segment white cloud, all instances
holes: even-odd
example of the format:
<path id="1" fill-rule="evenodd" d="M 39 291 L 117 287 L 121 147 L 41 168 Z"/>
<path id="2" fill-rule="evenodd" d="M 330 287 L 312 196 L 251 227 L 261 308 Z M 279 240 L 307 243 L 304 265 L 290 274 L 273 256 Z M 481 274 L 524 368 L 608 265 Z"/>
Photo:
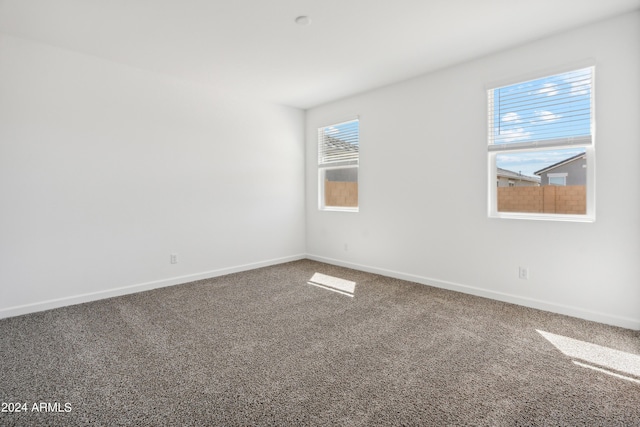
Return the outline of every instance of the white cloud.
<path id="1" fill-rule="evenodd" d="M 571 94 L 575 96 L 580 95 L 587 95 L 588 93 L 589 82 L 584 82 L 579 81 L 575 82 L 571 82 Z"/>
<path id="2" fill-rule="evenodd" d="M 520 153 L 499 154 L 499 158 L 500 162 L 512 164 L 525 163 L 532 163 L 541 164 L 547 166 L 558 162 L 579 154 L 584 153 L 584 150 L 578 149 L 563 149 L 565 150 L 549 151 L 535 151 Z"/>
<path id="3" fill-rule="evenodd" d="M 499 163 L 510 164 L 516 164 L 530 161 L 529 159 L 524 156 L 520 155 L 499 154 L 498 161 Z"/>
<path id="4" fill-rule="evenodd" d="M 542 88 L 538 91 L 539 94 L 543 94 L 549 96 L 553 96 L 558 94 L 559 92 L 557 86 L 557 84 L 553 83 L 545 83 Z"/>
<path id="5" fill-rule="evenodd" d="M 577 71 L 566 73 L 564 76 L 564 83 L 570 83 L 570 91 L 571 95 L 575 96 L 582 95 L 586 95 L 590 92 L 588 90 L 591 83 L 590 81 L 591 74 L 586 70 L 577 70 Z"/>
<path id="6" fill-rule="evenodd" d="M 536 117 L 541 120 L 547 122 L 552 122 L 557 120 L 561 118 L 563 116 L 544 110 L 540 110 L 535 112 Z"/>
<path id="7" fill-rule="evenodd" d="M 332 126 L 331 126 L 324 128 L 324 133 L 327 135 L 332 135 L 336 134 L 340 132 L 339 129 L 336 128 Z"/>
<path id="8" fill-rule="evenodd" d="M 522 120 L 518 113 L 514 112 L 508 112 L 502 116 L 501 120 L 506 126 L 500 130 L 499 135 L 496 139 L 496 143 L 507 143 L 520 141 L 528 139 L 531 137 L 531 132 L 527 131 L 522 127 L 510 128 L 511 125 L 522 123 Z"/>
<path id="9" fill-rule="evenodd" d="M 510 112 L 503 115 L 501 120 L 504 122 L 512 122 L 517 123 L 521 122 L 520 117 L 517 113 L 513 112 Z"/>
<path id="10" fill-rule="evenodd" d="M 516 142 L 526 140 L 531 137 L 531 132 L 525 130 L 524 128 L 520 127 L 521 128 L 507 129 L 501 130 L 499 135 L 496 139 L 496 143 L 500 144 L 501 143 L 505 143 Z"/>

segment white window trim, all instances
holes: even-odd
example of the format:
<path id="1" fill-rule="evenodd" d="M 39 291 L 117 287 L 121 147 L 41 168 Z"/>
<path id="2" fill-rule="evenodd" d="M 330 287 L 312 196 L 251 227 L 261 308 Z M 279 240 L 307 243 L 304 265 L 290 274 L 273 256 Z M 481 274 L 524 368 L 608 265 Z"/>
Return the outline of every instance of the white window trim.
<path id="1" fill-rule="evenodd" d="M 324 182 L 323 175 L 325 170 L 340 169 L 357 168 L 359 173 L 359 158 L 358 163 L 332 166 L 321 166 L 316 162 L 318 170 L 317 178 L 318 180 L 318 192 L 317 196 L 318 204 L 318 210 L 322 212 L 348 212 L 357 213 L 360 209 L 360 197 L 358 197 L 358 207 L 349 207 L 327 206 L 325 204 L 324 189 Z M 360 116 L 356 114 L 346 118 L 333 120 L 323 125 L 317 126 L 318 129 L 336 125 L 356 120 L 360 121 Z M 358 177 L 358 188 L 360 187 L 359 176 Z M 316 148 L 317 146 L 317 139 L 316 141 Z"/>
<path id="2" fill-rule="evenodd" d="M 535 213 L 497 212 L 497 198 L 498 188 L 495 184 L 497 180 L 497 167 L 496 160 L 497 154 L 504 152 L 494 145 L 488 145 L 488 192 L 487 197 L 488 217 L 492 219 L 515 219 L 522 220 L 584 222 L 588 223 L 595 222 L 596 218 L 595 206 L 596 202 L 595 164 L 596 124 L 595 88 L 596 84 L 596 61 L 592 59 L 582 61 L 560 67 L 556 67 L 491 83 L 485 84 L 485 93 L 490 90 L 523 82 L 563 73 L 582 68 L 592 67 L 592 86 L 591 109 L 592 116 L 591 129 L 591 137 L 587 138 L 563 138 L 564 142 L 553 147 L 541 143 L 510 144 L 509 151 L 542 151 L 554 148 L 558 149 L 579 147 L 585 149 L 587 197 L 586 204 L 586 215 L 579 215 Z M 493 125 L 493 116 L 489 112 L 487 102 L 485 114 L 488 119 L 486 132 L 487 136 Z"/>
<path id="3" fill-rule="evenodd" d="M 583 148 L 585 148 L 587 172 L 587 188 L 589 188 L 586 204 L 587 212 L 585 215 L 552 214 L 548 213 L 531 213 L 501 212 L 497 211 L 497 194 L 498 190 L 495 184 L 497 177 L 496 157 L 498 153 L 494 152 L 489 153 L 488 168 L 489 166 L 488 181 L 494 185 L 489 185 L 489 189 L 487 202 L 489 207 L 488 212 L 489 218 L 546 221 L 557 221 L 584 222 L 588 223 L 595 222 L 595 202 L 596 196 L 595 177 L 594 144 Z M 541 151 L 548 150 L 548 148 L 538 150 Z M 522 150 L 525 151 L 535 151 L 533 150 Z"/>
<path id="4" fill-rule="evenodd" d="M 359 206 L 360 202 L 358 200 L 358 207 L 349 207 L 325 206 L 324 187 L 325 181 L 323 178 L 324 172 L 328 170 L 345 169 L 349 169 L 354 168 L 359 169 L 359 165 L 348 165 L 344 166 L 327 167 L 318 168 L 318 209 L 321 211 L 348 212 L 359 212 Z"/>

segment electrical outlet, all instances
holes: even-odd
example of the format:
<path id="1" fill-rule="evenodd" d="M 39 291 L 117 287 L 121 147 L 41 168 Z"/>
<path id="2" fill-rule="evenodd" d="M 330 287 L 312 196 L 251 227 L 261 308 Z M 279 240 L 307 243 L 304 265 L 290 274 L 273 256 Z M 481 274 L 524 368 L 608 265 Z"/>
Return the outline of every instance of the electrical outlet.
<path id="1" fill-rule="evenodd" d="M 528 280 L 529 278 L 529 269 L 526 267 L 519 267 L 519 278 L 524 280 Z"/>
<path id="2" fill-rule="evenodd" d="M 176 253 L 172 253 L 171 255 L 170 253 L 170 263 L 173 264 L 177 264 L 178 262 L 178 255 Z"/>

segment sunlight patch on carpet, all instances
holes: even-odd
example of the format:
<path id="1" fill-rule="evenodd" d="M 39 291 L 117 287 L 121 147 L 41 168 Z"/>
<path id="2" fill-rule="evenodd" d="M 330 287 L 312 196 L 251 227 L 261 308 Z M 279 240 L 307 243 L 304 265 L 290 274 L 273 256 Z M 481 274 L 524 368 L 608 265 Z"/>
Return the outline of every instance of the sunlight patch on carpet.
<path id="1" fill-rule="evenodd" d="M 356 282 L 351 281 L 319 273 L 316 272 L 312 277 L 307 283 L 311 285 L 315 286 L 345 295 L 352 297 L 354 296 L 355 290 Z"/>
<path id="2" fill-rule="evenodd" d="M 621 375 L 610 370 L 631 375 L 640 378 L 640 356 L 638 355 L 583 341 L 543 331 L 537 330 L 540 334 L 564 354 L 571 358 L 581 360 L 589 364 L 574 361 L 575 364 L 582 367 L 589 368 L 621 378 L 639 382 L 638 380 Z"/>
<path id="3" fill-rule="evenodd" d="M 573 363 L 577 365 L 582 367 L 587 368 L 610 375 L 611 376 L 640 384 L 640 380 L 616 373 L 605 369 L 579 362 L 574 360 Z"/>

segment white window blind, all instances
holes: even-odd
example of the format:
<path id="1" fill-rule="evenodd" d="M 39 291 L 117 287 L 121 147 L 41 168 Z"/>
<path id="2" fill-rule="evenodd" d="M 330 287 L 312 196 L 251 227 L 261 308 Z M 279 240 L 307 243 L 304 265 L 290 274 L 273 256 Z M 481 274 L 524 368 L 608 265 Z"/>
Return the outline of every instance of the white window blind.
<path id="1" fill-rule="evenodd" d="M 592 96 L 593 67 L 581 69 L 504 87 L 496 88 L 488 90 L 489 126 L 489 151 L 500 151 L 541 147 L 549 147 L 587 145 L 592 144 L 592 125 L 593 121 Z"/>
<path id="2" fill-rule="evenodd" d="M 319 167 L 330 167 L 358 165 L 359 157 L 359 119 L 353 120 L 320 128 L 318 130 L 318 135 Z"/>

